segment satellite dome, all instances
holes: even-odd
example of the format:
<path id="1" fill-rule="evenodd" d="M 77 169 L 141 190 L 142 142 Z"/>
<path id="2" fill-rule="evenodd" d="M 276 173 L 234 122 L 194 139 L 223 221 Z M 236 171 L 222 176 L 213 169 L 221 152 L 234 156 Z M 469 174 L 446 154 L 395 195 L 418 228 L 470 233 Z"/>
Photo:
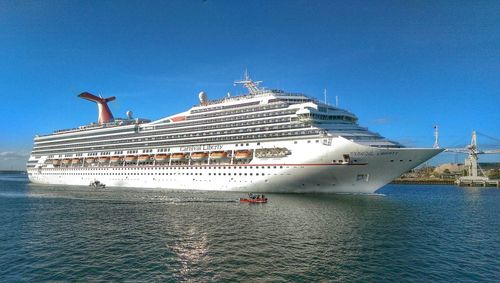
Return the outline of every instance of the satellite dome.
<path id="1" fill-rule="evenodd" d="M 126 112 L 126 115 L 128 119 L 132 119 L 132 114 L 133 116 L 132 110 L 131 112 L 130 110 Z"/>
<path id="2" fill-rule="evenodd" d="M 207 94 L 203 91 L 202 90 L 199 94 L 199 100 L 201 104 L 205 104 L 207 101 Z"/>

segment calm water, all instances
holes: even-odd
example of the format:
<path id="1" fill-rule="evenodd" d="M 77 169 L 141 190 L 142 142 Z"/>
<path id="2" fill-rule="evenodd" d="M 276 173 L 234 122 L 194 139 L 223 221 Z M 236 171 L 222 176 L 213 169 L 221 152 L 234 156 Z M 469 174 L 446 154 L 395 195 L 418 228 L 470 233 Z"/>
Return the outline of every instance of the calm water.
<path id="1" fill-rule="evenodd" d="M 262 205 L 240 204 L 235 200 L 244 194 L 223 192 L 168 192 L 108 189 L 93 192 L 88 187 L 64 187 L 32 185 L 28 183 L 24 175 L 0 174 L 0 281 L 42 281 L 46 280 L 81 281 L 115 280 L 142 281 L 317 281 L 322 280 L 359 281 L 500 281 L 500 189 L 460 188 L 449 186 L 387 186 L 378 191 L 381 195 L 269 195 L 270 203 Z"/>

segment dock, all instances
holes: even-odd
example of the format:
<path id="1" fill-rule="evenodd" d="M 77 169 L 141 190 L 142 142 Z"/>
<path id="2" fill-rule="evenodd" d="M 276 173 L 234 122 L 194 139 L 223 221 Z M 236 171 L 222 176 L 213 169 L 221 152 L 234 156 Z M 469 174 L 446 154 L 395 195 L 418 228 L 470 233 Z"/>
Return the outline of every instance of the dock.
<path id="1" fill-rule="evenodd" d="M 487 178 L 470 178 L 464 177 L 457 179 L 454 183 L 459 186 L 463 186 L 478 187 L 478 186 L 483 187 L 500 187 L 500 180 L 491 180 Z"/>
<path id="2" fill-rule="evenodd" d="M 429 185 L 455 185 L 459 186 L 480 187 L 495 187 L 500 188 L 500 180 L 492 180 L 484 178 L 465 178 L 463 177 L 458 179 L 446 179 L 424 178 L 398 178 L 393 180 L 390 184 L 406 184 Z"/>
<path id="3" fill-rule="evenodd" d="M 409 184 L 430 185 L 453 185 L 455 184 L 455 180 L 451 179 L 444 179 L 424 178 L 397 178 L 392 181 L 391 184 Z"/>

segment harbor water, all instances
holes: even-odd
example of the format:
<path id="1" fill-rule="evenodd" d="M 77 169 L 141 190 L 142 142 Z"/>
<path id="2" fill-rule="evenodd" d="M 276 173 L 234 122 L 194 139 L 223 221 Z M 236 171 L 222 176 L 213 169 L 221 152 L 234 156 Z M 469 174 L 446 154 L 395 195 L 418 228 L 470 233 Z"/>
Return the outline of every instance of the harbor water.
<path id="1" fill-rule="evenodd" d="M 246 194 L 233 192 L 178 191 L 151 191 L 111 188 L 97 190 L 86 187 L 46 186 L 30 184 L 23 174 L 1 173 L 0 180 L 0 282 L 35 281 L 248 281 L 420 281 L 498 281 L 500 277 L 500 190 L 495 188 L 462 188 L 445 185 L 388 185 L 379 190 L 376 195 L 270 194 L 268 204 L 240 204 L 238 199 Z"/>

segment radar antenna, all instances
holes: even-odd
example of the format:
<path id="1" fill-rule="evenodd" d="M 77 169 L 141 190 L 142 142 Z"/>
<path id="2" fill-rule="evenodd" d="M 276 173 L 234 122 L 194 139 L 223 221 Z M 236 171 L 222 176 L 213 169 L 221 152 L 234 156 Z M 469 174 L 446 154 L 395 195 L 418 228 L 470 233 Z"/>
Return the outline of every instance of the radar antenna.
<path id="1" fill-rule="evenodd" d="M 250 94 L 255 95 L 263 91 L 265 89 L 264 88 L 259 86 L 260 83 L 262 83 L 262 81 L 253 81 L 250 77 L 247 70 L 245 70 L 244 77 L 243 79 L 239 81 L 235 81 L 234 84 L 242 84 L 248 89 Z"/>

